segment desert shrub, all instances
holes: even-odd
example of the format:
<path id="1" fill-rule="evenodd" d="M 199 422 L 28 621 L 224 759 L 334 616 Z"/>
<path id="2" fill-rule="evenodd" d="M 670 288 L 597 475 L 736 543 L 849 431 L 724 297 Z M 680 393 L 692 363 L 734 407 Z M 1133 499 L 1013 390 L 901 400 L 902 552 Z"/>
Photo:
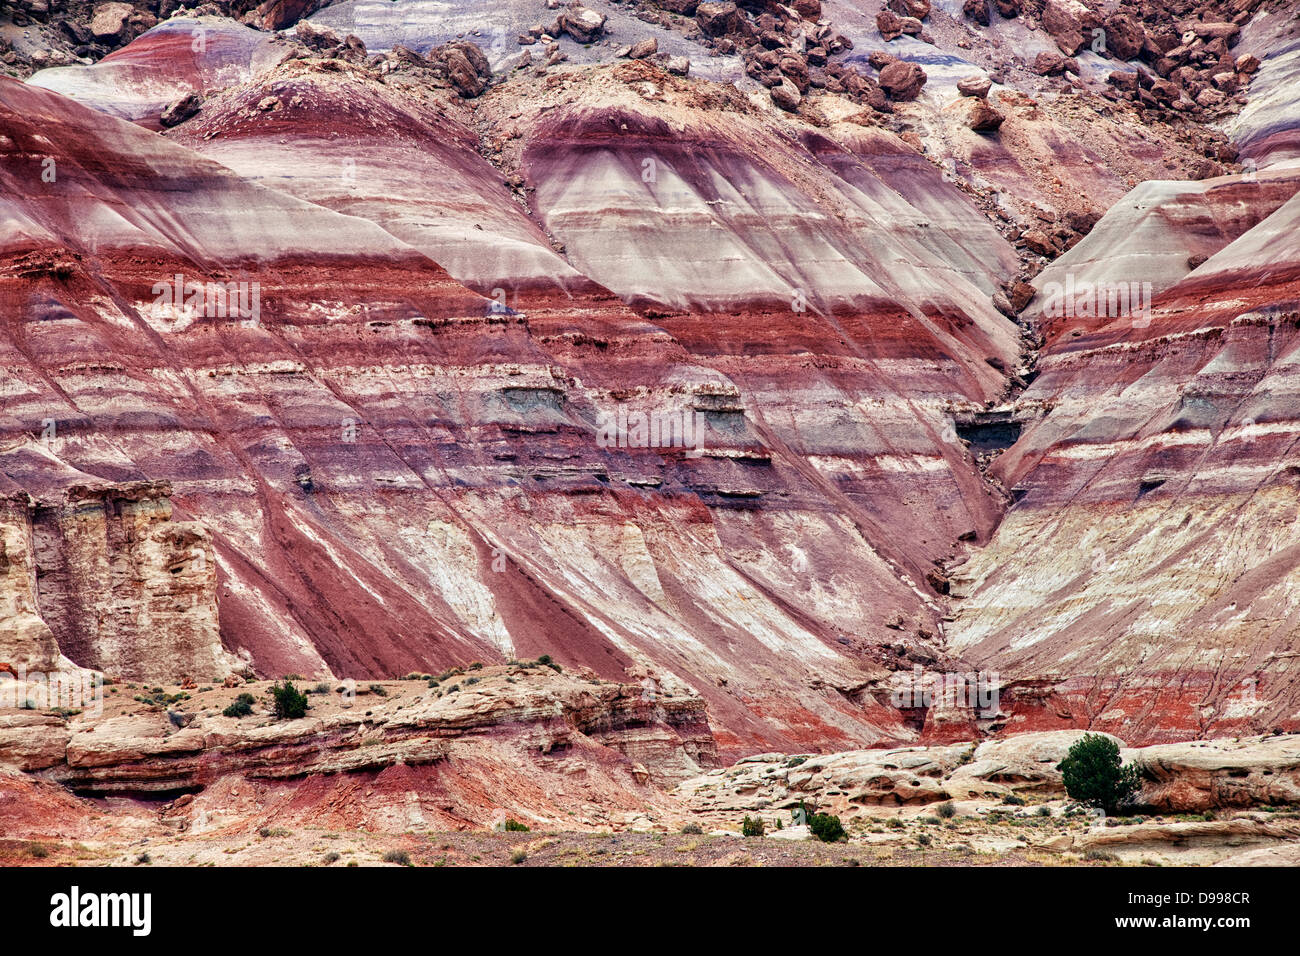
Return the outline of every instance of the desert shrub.
<path id="1" fill-rule="evenodd" d="M 1062 773 L 1064 785 L 1071 799 L 1086 805 L 1100 808 L 1108 814 L 1114 814 L 1119 806 L 1130 801 L 1140 784 L 1140 772 L 1135 765 L 1123 766 L 1117 744 L 1108 737 L 1087 733 L 1071 747 L 1066 757 L 1056 768 Z"/>
<path id="2" fill-rule="evenodd" d="M 932 838 L 929 834 L 921 833 L 916 836 L 917 843 L 922 846 L 929 846 L 932 842 Z"/>
<path id="3" fill-rule="evenodd" d="M 292 682 L 286 679 L 283 685 L 277 683 L 270 689 L 274 702 L 273 709 L 277 718 L 286 719 L 297 719 L 305 716 L 308 706 L 307 696 L 299 692 Z"/>
<path id="4" fill-rule="evenodd" d="M 956 809 L 953 801 L 946 801 L 939 804 L 936 808 L 936 814 L 942 819 L 952 819 L 956 814 Z"/>
<path id="5" fill-rule="evenodd" d="M 893 829 L 902 829 L 905 825 L 904 821 L 896 817 L 891 817 L 886 822 L 887 826 Z"/>
<path id="6" fill-rule="evenodd" d="M 511 832 L 529 832 L 530 828 L 526 825 L 512 818 L 508 818 L 504 825 L 504 830 Z"/>
<path id="7" fill-rule="evenodd" d="M 1084 855 L 1084 859 L 1089 861 L 1104 862 L 1119 862 L 1118 856 L 1111 852 L 1093 848 L 1086 851 Z"/>
<path id="8" fill-rule="evenodd" d="M 847 836 L 838 816 L 822 813 L 816 813 L 808 817 L 808 824 L 814 836 L 822 842 L 838 842 L 842 840 L 847 840 Z"/>
<path id="9" fill-rule="evenodd" d="M 340 853 L 332 851 L 324 855 L 323 862 L 327 865 L 337 862 L 340 858 Z"/>
<path id="10" fill-rule="evenodd" d="M 223 715 L 227 717 L 240 718 L 247 716 L 252 713 L 252 706 L 256 699 L 251 694 L 245 692 L 238 695 L 234 702 L 233 702 L 223 710 Z"/>
<path id="11" fill-rule="evenodd" d="M 521 848 L 517 848 L 511 851 L 510 858 L 511 863 L 516 865 L 525 862 L 527 859 L 527 852 Z"/>
<path id="12" fill-rule="evenodd" d="M 378 696 L 387 696 L 387 691 L 381 684 L 375 683 L 369 684 L 369 691 Z"/>
<path id="13" fill-rule="evenodd" d="M 411 866 L 411 859 L 409 855 L 406 851 L 398 850 L 389 850 L 382 855 L 383 862 L 396 864 L 404 866 Z"/>
<path id="14" fill-rule="evenodd" d="M 1005 805 L 1016 806 L 1022 806 L 1027 802 L 1022 798 L 1014 794 L 1005 794 L 1001 802 Z"/>
<path id="15" fill-rule="evenodd" d="M 1051 808 L 1045 805 L 1040 805 L 1035 812 L 1038 817 L 1047 817 L 1051 816 Z"/>
<path id="16" fill-rule="evenodd" d="M 702 827 L 698 824 L 694 823 L 688 823 L 681 828 L 681 833 L 685 835 L 702 835 L 703 833 Z"/>
<path id="17" fill-rule="evenodd" d="M 765 830 L 764 822 L 761 817 L 756 818 L 752 818 L 746 815 L 742 822 L 742 835 L 746 837 L 763 837 Z"/>

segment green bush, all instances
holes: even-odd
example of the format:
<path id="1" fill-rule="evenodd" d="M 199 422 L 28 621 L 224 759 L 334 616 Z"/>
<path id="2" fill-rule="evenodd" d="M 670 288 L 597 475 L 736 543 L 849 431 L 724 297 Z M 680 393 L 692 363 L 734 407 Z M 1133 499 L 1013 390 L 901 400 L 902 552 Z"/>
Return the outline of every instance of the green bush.
<path id="1" fill-rule="evenodd" d="M 287 678 L 283 685 L 277 683 L 270 690 L 274 700 L 274 712 L 277 718 L 286 719 L 297 719 L 305 716 L 308 706 L 307 695 L 301 694 Z"/>
<path id="2" fill-rule="evenodd" d="M 1076 802 L 1101 809 L 1108 814 L 1114 814 L 1120 806 L 1129 802 L 1140 785 L 1141 772 L 1133 765 L 1123 766 L 1117 744 L 1109 738 L 1099 735 L 1087 734 L 1071 747 L 1066 757 L 1056 768 L 1063 774 L 1063 781 L 1068 794 Z"/>
<path id="3" fill-rule="evenodd" d="M 223 715 L 227 717 L 240 718 L 247 716 L 252 713 L 252 706 L 255 700 L 252 694 L 245 692 L 238 695 L 234 702 L 223 710 Z"/>
<path id="4" fill-rule="evenodd" d="M 530 828 L 526 825 L 512 818 L 508 818 L 504 825 L 504 830 L 511 832 L 529 832 Z"/>
<path id="5" fill-rule="evenodd" d="M 953 801 L 946 801 L 936 806 L 936 812 L 939 817 L 943 819 L 952 819 L 956 814 L 956 809 Z"/>
<path id="6" fill-rule="evenodd" d="M 409 855 L 406 851 L 396 850 L 391 850 L 384 853 L 382 858 L 384 862 L 396 864 L 403 866 L 411 866 L 411 859 Z"/>
<path id="7" fill-rule="evenodd" d="M 762 837 L 765 832 L 765 827 L 764 822 L 761 817 L 756 818 L 752 818 L 747 815 L 743 818 L 742 827 L 742 835 L 746 837 Z"/>
<path id="8" fill-rule="evenodd" d="M 702 835 L 703 833 L 702 827 L 696 823 L 688 823 L 682 827 L 681 833 L 685 835 Z"/>
<path id="9" fill-rule="evenodd" d="M 833 815 L 822 813 L 809 814 L 801 801 L 798 814 L 805 819 L 813 835 L 822 842 L 836 842 L 847 839 L 847 835 L 838 817 Z"/>

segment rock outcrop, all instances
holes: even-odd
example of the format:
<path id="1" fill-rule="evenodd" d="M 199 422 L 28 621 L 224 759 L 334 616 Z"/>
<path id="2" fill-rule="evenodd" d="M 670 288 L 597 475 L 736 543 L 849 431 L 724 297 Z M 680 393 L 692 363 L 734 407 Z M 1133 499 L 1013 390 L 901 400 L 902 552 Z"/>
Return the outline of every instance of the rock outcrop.
<path id="1" fill-rule="evenodd" d="M 825 755 L 762 754 L 746 758 L 729 768 L 718 769 L 680 783 L 673 792 L 695 813 L 705 815 L 762 811 L 786 811 L 802 805 L 850 819 L 885 808 L 924 807 L 944 801 L 999 800 L 1009 795 L 1060 800 L 1066 796 L 1058 765 L 1082 731 L 1026 733 L 1003 740 L 943 746 L 851 751 Z M 1135 803 L 1150 812 L 1176 814 L 1221 809 L 1300 806 L 1300 742 L 1295 735 L 1188 742 L 1122 750 L 1121 757 L 1141 768 L 1144 779 Z M 1178 831 L 1151 827 L 1166 834 L 1158 839 L 1178 839 Z"/>

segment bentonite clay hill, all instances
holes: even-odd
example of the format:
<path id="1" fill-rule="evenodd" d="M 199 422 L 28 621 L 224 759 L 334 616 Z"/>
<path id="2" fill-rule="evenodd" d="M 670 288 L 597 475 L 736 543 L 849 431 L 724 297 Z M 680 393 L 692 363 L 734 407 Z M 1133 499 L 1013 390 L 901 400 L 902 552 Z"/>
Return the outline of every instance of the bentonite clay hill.
<path id="1" fill-rule="evenodd" d="M 651 699 L 690 700 L 688 731 L 640 715 L 697 772 L 748 755 L 963 743 L 1031 731 L 1102 729 L 1134 746 L 1300 730 L 1297 331 L 1300 325 L 1300 31 L 1294 4 L 1273 0 L 862 2 L 416 3 L 17 3 L 0 13 L 0 658 L 32 692 L 31 675 L 101 673 L 146 687 L 278 678 L 369 681 L 546 657 L 598 687 L 640 686 Z M 917 680 L 979 671 L 1001 694 L 985 708 L 913 694 Z M 112 793 L 112 776 L 43 771 L 76 792 Z M 624 778 L 601 777 L 593 804 L 627 802 Z M 133 781 L 154 766 L 108 763 Z M 554 776 L 529 784 L 555 801 Z"/>

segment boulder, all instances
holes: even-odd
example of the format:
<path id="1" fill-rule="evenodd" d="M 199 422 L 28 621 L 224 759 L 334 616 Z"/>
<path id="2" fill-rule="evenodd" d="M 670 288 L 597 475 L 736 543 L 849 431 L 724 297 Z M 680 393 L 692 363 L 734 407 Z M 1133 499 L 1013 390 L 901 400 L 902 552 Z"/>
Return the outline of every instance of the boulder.
<path id="1" fill-rule="evenodd" d="M 984 26 L 988 26 L 990 22 L 988 0 L 965 0 L 962 9 L 963 15 L 969 19 Z"/>
<path id="2" fill-rule="evenodd" d="M 628 58 L 633 59 L 642 59 L 654 55 L 658 50 L 658 43 L 656 38 L 651 37 L 640 41 L 628 48 L 624 55 Z"/>
<path id="3" fill-rule="evenodd" d="M 1127 92 L 1134 93 L 1138 90 L 1139 77 L 1138 73 L 1134 71 L 1112 71 L 1107 78 L 1107 83 Z"/>
<path id="4" fill-rule="evenodd" d="M 1028 306 L 1035 296 L 1037 291 L 1033 285 L 1022 280 L 1017 280 L 1011 284 L 1007 291 L 1007 295 L 1010 301 L 1013 310 L 1018 314 Z"/>
<path id="5" fill-rule="evenodd" d="M 877 14 L 876 21 L 877 28 L 882 38 L 887 42 L 896 39 L 902 35 L 902 20 L 897 14 L 889 10 L 882 10 Z"/>
<path id="6" fill-rule="evenodd" d="M 203 100 L 202 96 L 196 92 L 191 92 L 167 105 L 160 116 L 160 122 L 163 127 L 170 128 L 179 125 L 195 115 L 200 111 Z"/>
<path id="7" fill-rule="evenodd" d="M 796 86 L 787 78 L 783 77 L 780 82 L 772 87 L 769 92 L 774 103 L 783 109 L 790 111 L 797 109 L 803 98 Z"/>
<path id="8" fill-rule="evenodd" d="M 94 9 L 90 25 L 90 31 L 95 38 L 101 41 L 112 42 L 127 39 L 128 21 L 134 11 L 130 4 L 123 2 L 110 2 L 97 5 Z"/>
<path id="9" fill-rule="evenodd" d="M 1044 30 L 1052 36 L 1062 53 L 1068 56 L 1076 54 L 1085 44 L 1085 28 L 1090 21 L 1095 22 L 1095 17 L 1088 8 L 1077 0 L 1048 0 L 1041 16 L 1041 24 Z M 1090 32 L 1087 38 L 1091 39 Z"/>
<path id="10" fill-rule="evenodd" d="M 964 78 L 957 83 L 958 92 L 963 96 L 974 97 L 986 97 L 991 89 L 992 83 L 987 76 L 973 76 Z"/>
<path id="11" fill-rule="evenodd" d="M 765 836 L 770 839 L 789 841 L 801 841 L 813 839 L 811 829 L 806 825 L 799 825 L 775 829 L 766 830 Z"/>
<path id="12" fill-rule="evenodd" d="M 740 31 L 744 20 L 735 2 L 707 2 L 698 4 L 695 15 L 696 22 L 705 36 L 718 38 L 731 35 Z"/>
<path id="13" fill-rule="evenodd" d="M 1183 33 L 1192 32 L 1198 37 L 1207 41 L 1220 38 L 1227 40 L 1231 40 L 1237 37 L 1240 32 L 1240 28 L 1237 24 L 1229 22 L 1197 22 L 1187 22 L 1180 24 L 1180 28 Z"/>
<path id="14" fill-rule="evenodd" d="M 1141 52 L 1147 39 L 1143 26 L 1127 14 L 1117 13 L 1106 18 L 1104 24 L 1106 51 L 1114 58 L 1125 61 L 1136 58 Z"/>
<path id="15" fill-rule="evenodd" d="M 1053 237 L 1043 230 L 1035 228 L 1023 233 L 1022 239 L 1026 247 L 1035 254 L 1049 258 L 1059 255 L 1062 250 Z"/>
<path id="16" fill-rule="evenodd" d="M 462 97 L 471 98 L 478 96 L 485 90 L 492 75 L 491 66 L 485 54 L 472 42 L 456 41 L 431 50 L 427 58 L 429 63 L 439 69 Z"/>
<path id="17" fill-rule="evenodd" d="M 607 19 L 605 15 L 584 6 L 576 6 L 563 10 L 558 19 L 560 29 L 579 43 L 591 43 L 600 38 L 604 31 L 604 27 Z"/>
<path id="18" fill-rule="evenodd" d="M 1031 68 L 1037 75 L 1048 76 L 1060 75 L 1066 71 L 1066 58 L 1058 53 L 1050 51 L 1042 51 L 1036 57 Z"/>
<path id="19" fill-rule="evenodd" d="M 931 0 L 888 0 L 886 7 L 901 17 L 909 16 L 924 21 L 931 10 Z"/>
<path id="20" fill-rule="evenodd" d="M 879 80 L 880 87 L 894 100 L 904 102 L 916 99 L 927 80 L 927 75 L 919 64 L 908 61 L 897 60 L 888 64 L 880 71 Z"/>
<path id="21" fill-rule="evenodd" d="M 972 100 L 973 105 L 968 118 L 967 124 L 970 129 L 977 132 L 991 132 L 999 128 L 1005 120 L 1005 116 L 989 104 L 987 99 L 980 97 Z"/>

